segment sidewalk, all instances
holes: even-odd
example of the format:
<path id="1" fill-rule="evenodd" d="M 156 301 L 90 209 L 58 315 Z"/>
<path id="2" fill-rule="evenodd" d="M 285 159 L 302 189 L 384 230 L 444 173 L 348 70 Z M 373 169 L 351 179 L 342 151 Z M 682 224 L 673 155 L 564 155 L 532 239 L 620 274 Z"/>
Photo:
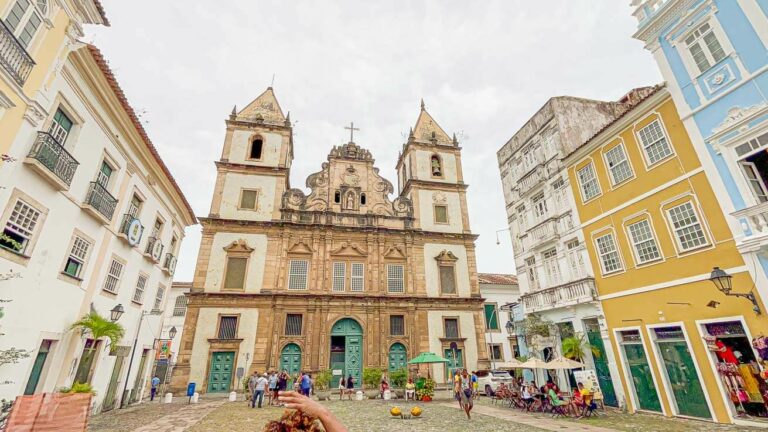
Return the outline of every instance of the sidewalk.
<path id="1" fill-rule="evenodd" d="M 616 432 L 615 430 L 576 422 L 568 422 L 529 413 L 521 412 L 517 410 L 506 408 L 500 408 L 481 405 L 476 403 L 471 413 L 485 415 L 541 429 L 552 431 L 561 431 L 563 430 L 585 432 Z M 460 409 L 457 403 L 449 403 L 439 403 L 439 405 Z"/>
<path id="2" fill-rule="evenodd" d="M 225 399 L 214 401 L 188 405 L 172 414 L 167 415 L 156 420 L 150 423 L 135 429 L 133 432 L 181 432 L 196 424 L 212 411 L 228 401 Z"/>

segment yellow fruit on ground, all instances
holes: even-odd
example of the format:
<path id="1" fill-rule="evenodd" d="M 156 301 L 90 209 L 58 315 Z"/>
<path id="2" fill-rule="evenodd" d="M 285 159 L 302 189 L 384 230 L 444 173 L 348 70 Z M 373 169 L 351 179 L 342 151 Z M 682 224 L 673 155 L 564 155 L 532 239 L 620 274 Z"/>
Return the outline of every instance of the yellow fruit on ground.
<path id="1" fill-rule="evenodd" d="M 392 409 L 391 407 L 390 414 L 393 416 L 400 416 L 401 414 L 401 409 L 397 407 L 393 407 Z"/>
<path id="2" fill-rule="evenodd" d="M 415 417 L 421 416 L 422 410 L 420 407 L 416 406 L 411 409 L 411 414 Z"/>

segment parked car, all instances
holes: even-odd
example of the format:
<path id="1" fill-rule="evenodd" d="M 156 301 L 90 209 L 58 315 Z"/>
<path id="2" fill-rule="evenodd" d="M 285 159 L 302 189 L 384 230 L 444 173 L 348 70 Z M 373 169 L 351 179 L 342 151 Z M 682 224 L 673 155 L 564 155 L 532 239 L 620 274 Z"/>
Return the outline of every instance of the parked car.
<path id="1" fill-rule="evenodd" d="M 480 370 L 476 372 L 478 379 L 478 391 L 481 392 L 487 396 L 493 396 L 496 388 L 502 383 L 508 385 L 512 385 L 513 379 L 509 372 L 504 370 Z"/>

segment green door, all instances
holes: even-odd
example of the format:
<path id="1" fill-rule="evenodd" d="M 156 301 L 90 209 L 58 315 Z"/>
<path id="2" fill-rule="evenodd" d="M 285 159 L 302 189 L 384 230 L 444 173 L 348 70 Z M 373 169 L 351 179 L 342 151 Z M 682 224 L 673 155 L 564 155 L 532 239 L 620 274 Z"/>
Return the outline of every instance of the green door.
<path id="1" fill-rule="evenodd" d="M 115 361 L 115 363 L 109 383 L 108 389 L 103 402 L 102 411 L 108 411 L 113 409 L 115 405 L 116 399 L 116 392 L 118 387 L 120 374 L 123 366 L 124 357 L 118 356 Z"/>
<path id="2" fill-rule="evenodd" d="M 455 369 L 461 369 L 464 367 L 463 362 L 463 356 L 462 349 L 457 349 L 454 357 L 454 351 L 447 347 L 444 351 L 444 358 L 448 359 L 450 363 L 447 363 L 446 374 L 446 378 L 452 379 Z"/>
<path id="3" fill-rule="evenodd" d="M 131 401 L 134 402 L 138 401 L 144 382 L 145 367 L 149 351 L 149 349 L 143 349 L 141 358 L 135 379 L 133 388 L 131 391 Z"/>
<path id="4" fill-rule="evenodd" d="M 407 358 L 407 354 L 406 349 L 404 345 L 400 343 L 395 343 L 390 347 L 389 354 L 389 365 L 388 369 L 390 372 L 398 370 L 406 367 Z"/>
<path id="5" fill-rule="evenodd" d="M 626 360 L 626 365 L 632 378 L 633 387 L 638 401 L 639 409 L 657 412 L 661 412 L 661 407 L 657 391 L 652 378 L 652 372 L 647 359 L 642 343 L 634 343 L 632 344 L 623 344 L 623 348 Z"/>
<path id="6" fill-rule="evenodd" d="M 301 371 L 301 350 L 298 345 L 291 343 L 285 346 L 282 350 L 280 360 L 280 370 L 286 370 L 292 378 L 295 376 Z"/>
<path id="7" fill-rule="evenodd" d="M 657 340 L 658 345 L 668 379 L 673 392 L 674 398 L 680 415 L 703 418 L 711 418 L 704 394 L 696 372 L 694 364 L 685 340 Z"/>
<path id="8" fill-rule="evenodd" d="M 30 395 L 34 394 L 38 385 L 51 345 L 52 340 L 43 340 L 34 361 L 33 367 L 24 392 L 25 395 Z"/>
<path id="9" fill-rule="evenodd" d="M 231 387 L 232 379 L 232 371 L 234 360 L 234 352 L 214 352 L 212 355 L 208 381 L 207 392 L 211 393 L 222 392 L 229 392 Z"/>
<path id="10" fill-rule="evenodd" d="M 352 375 L 356 387 L 362 387 L 362 372 L 363 356 L 362 352 L 363 340 L 363 333 L 362 328 L 358 322 L 349 318 L 345 318 L 338 321 L 333 325 L 331 333 L 332 340 L 334 337 L 344 337 L 344 372 L 345 376 Z M 338 362 L 341 356 L 336 355 L 331 357 L 331 363 Z"/>
<path id="11" fill-rule="evenodd" d="M 596 374 L 599 382 L 600 388 L 604 397 L 603 401 L 605 405 L 617 407 L 618 404 L 609 367 L 602 337 L 600 331 L 587 331 L 587 338 L 592 350 L 593 361 L 595 365 Z"/>

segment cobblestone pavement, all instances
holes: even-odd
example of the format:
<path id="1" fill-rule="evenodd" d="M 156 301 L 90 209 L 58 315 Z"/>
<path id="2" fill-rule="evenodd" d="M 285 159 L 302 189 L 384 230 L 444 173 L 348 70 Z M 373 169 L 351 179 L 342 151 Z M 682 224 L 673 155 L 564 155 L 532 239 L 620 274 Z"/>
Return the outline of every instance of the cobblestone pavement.
<path id="1" fill-rule="evenodd" d="M 141 426 L 153 421 L 174 413 L 187 405 L 187 398 L 177 398 L 177 402 L 169 404 L 164 404 L 160 402 L 145 402 L 128 408 L 115 410 L 93 416 L 89 419 L 88 432 L 130 432 Z"/>

